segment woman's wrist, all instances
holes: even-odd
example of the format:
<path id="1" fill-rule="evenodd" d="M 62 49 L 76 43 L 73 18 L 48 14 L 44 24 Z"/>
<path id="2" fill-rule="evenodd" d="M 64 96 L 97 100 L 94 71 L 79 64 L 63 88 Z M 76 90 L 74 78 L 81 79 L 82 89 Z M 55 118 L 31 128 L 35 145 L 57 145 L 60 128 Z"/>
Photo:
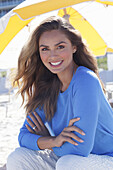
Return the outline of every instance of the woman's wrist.
<path id="1" fill-rule="evenodd" d="M 37 144 L 40 150 L 47 149 L 51 149 L 52 151 L 52 148 L 56 146 L 55 142 L 55 138 L 57 137 L 54 136 L 49 136 L 45 137 L 41 137 L 37 140 Z"/>

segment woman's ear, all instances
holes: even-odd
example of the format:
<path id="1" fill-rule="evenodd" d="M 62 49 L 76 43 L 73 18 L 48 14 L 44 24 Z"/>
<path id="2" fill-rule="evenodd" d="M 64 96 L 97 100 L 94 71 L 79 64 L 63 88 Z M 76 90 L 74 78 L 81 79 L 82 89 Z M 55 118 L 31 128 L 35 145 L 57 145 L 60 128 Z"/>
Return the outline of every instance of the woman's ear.
<path id="1" fill-rule="evenodd" d="M 77 50 L 77 47 L 75 46 L 73 46 L 73 52 L 74 54 Z"/>

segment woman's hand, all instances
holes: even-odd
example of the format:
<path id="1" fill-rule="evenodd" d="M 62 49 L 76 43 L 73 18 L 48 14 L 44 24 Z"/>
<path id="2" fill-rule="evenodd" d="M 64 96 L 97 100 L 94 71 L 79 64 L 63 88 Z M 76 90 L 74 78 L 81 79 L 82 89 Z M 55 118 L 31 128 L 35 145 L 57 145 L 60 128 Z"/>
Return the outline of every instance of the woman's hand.
<path id="1" fill-rule="evenodd" d="M 84 142 L 83 140 L 73 133 L 76 132 L 77 132 L 82 135 L 86 135 L 85 134 L 82 130 L 75 126 L 73 126 L 74 123 L 80 120 L 80 118 L 74 118 L 70 120 L 68 127 L 65 127 L 63 130 L 58 136 L 54 137 L 53 138 L 53 142 L 55 147 L 59 147 L 63 145 L 66 142 L 68 142 L 75 145 L 77 145 L 79 144 L 72 139 L 74 139 L 79 142 Z M 44 137 L 51 136 L 48 130 L 42 121 L 39 115 L 35 112 L 34 111 L 34 115 L 31 113 L 28 115 L 31 117 L 32 121 L 28 118 L 27 119 L 27 123 L 28 121 L 29 125 L 26 125 L 26 126 L 29 131 L 30 132 L 35 134 L 40 135 Z M 29 127 L 31 126 L 32 128 Z M 35 115 L 35 117 L 33 116 Z"/>
<path id="2" fill-rule="evenodd" d="M 81 135 L 85 135 L 85 134 L 82 130 L 75 126 L 73 126 L 73 122 L 74 123 L 80 120 L 80 118 L 73 118 L 75 119 L 71 119 L 69 123 L 68 127 L 64 128 L 62 132 L 56 137 L 54 139 L 55 146 L 58 147 L 62 146 L 65 142 L 68 142 L 75 145 L 77 145 L 79 144 L 72 139 L 75 139 L 77 141 L 82 142 L 80 143 L 85 142 L 73 133 L 73 132 L 77 132 L 81 134 Z"/>
<path id="3" fill-rule="evenodd" d="M 26 124 L 26 126 L 29 131 L 30 132 L 38 135 L 45 136 L 50 136 L 50 134 L 48 130 L 42 121 L 39 115 L 35 112 L 33 114 L 31 113 L 28 115 L 31 117 L 32 121 L 28 118 L 27 119 L 27 123 L 28 121 L 29 125 Z M 31 125 L 32 128 L 30 128 Z"/>

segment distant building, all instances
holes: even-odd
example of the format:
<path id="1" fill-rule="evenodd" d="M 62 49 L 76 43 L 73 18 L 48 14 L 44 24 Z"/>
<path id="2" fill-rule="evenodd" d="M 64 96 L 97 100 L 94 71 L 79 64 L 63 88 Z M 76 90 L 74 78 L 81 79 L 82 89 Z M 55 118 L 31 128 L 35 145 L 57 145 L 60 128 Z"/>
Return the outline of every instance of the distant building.
<path id="1" fill-rule="evenodd" d="M 0 17 L 1 17 L 11 10 L 11 9 L 15 7 L 19 4 L 23 2 L 25 0 L 0 0 Z"/>
<path id="2" fill-rule="evenodd" d="M 113 72 L 113 53 L 108 53 L 107 56 L 107 60 L 108 70 L 112 70 Z"/>

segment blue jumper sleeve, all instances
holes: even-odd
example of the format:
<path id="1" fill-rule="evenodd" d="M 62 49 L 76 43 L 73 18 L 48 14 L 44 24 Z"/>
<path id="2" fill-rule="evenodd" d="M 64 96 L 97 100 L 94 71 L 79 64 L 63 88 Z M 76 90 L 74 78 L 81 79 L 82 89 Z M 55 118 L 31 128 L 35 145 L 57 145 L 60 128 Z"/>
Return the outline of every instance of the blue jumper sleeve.
<path id="1" fill-rule="evenodd" d="M 54 147 L 53 149 L 54 153 L 58 156 L 62 156 L 64 155 L 71 154 L 83 156 L 88 156 L 92 150 L 94 143 L 95 135 L 98 119 L 100 104 L 100 95 L 99 95 L 101 88 L 98 78 L 94 75 L 89 74 L 82 72 L 77 78 L 76 76 L 76 81 L 74 85 L 76 87 L 74 88 L 73 89 L 74 93 L 73 98 L 73 114 L 74 114 L 73 118 L 76 117 L 80 117 L 80 120 L 74 124 L 74 125 L 78 127 L 84 131 L 86 135 L 84 136 L 83 136 L 76 132 L 74 132 L 75 134 L 84 140 L 84 142 L 83 143 L 79 143 L 77 140 L 78 146 L 76 146 L 67 142 L 66 142 L 60 147 Z"/>
<path id="2" fill-rule="evenodd" d="M 37 141 L 41 136 L 34 134 L 30 133 L 26 127 L 25 125 L 27 124 L 31 127 L 28 123 L 26 119 L 25 119 L 24 123 L 21 129 L 20 128 L 20 132 L 18 138 L 18 139 L 20 146 L 25 147 L 29 149 L 36 150 L 41 150 L 38 148 Z M 35 110 L 41 118 L 43 122 L 44 124 L 45 122 L 45 117 L 43 112 L 42 112 L 38 109 Z M 31 121 L 32 121 L 30 117 L 31 116 L 27 116 Z"/>

